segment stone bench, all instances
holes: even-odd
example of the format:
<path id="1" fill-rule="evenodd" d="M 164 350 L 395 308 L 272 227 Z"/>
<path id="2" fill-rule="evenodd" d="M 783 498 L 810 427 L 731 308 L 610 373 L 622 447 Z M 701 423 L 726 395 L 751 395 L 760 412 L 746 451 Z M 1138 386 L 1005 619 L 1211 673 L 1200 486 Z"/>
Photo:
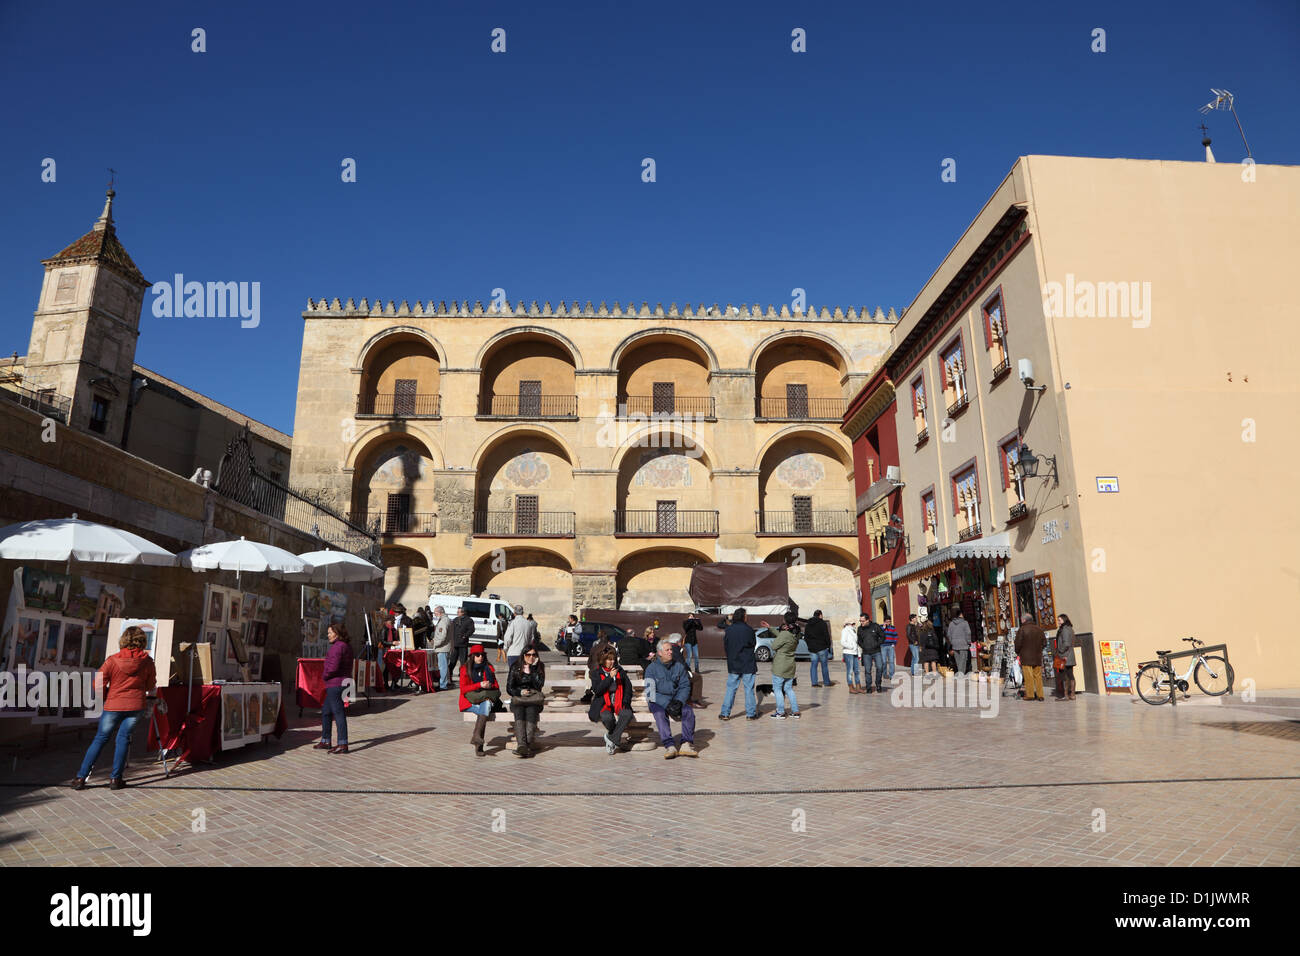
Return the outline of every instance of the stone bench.
<path id="1" fill-rule="evenodd" d="M 651 751 L 658 747 L 658 735 L 654 727 L 653 718 L 642 706 L 633 708 L 634 715 L 624 739 L 630 743 L 632 751 Z M 602 723 L 589 721 L 586 708 L 552 711 L 549 705 L 539 714 L 538 727 L 559 726 L 568 726 L 572 729 L 596 729 L 603 735 L 605 731 Z M 493 714 L 489 721 L 489 726 L 498 717 L 505 723 L 506 749 L 514 751 L 516 744 L 513 734 L 514 715 L 508 710 L 501 714 Z M 469 712 L 462 712 L 463 722 L 470 723 L 476 721 L 476 715 Z M 485 739 L 493 736 L 489 728 L 485 733 Z"/>

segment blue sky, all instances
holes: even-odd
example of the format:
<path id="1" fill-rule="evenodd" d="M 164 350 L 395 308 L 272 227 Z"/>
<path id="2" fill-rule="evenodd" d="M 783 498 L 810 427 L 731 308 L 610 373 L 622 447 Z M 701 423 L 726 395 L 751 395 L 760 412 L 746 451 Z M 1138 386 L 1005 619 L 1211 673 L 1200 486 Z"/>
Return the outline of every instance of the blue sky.
<path id="1" fill-rule="evenodd" d="M 147 296 L 136 360 L 282 430 L 292 430 L 306 297 L 488 301 L 497 286 L 515 300 L 783 303 L 800 286 L 814 305 L 904 308 L 1013 163 L 1027 153 L 1200 160 L 1198 108 L 1213 86 L 1233 90 L 1257 162 L 1300 162 L 1300 6 L 1293 2 L 1040 4 L 692 3 L 213 3 L 49 4 L 0 2 L 0 180 L 6 185 L 0 222 L 0 353 L 25 352 L 45 259 L 89 229 L 102 205 L 108 167 L 116 168 L 118 234 L 147 279 L 261 282 L 261 326 L 243 330 L 236 319 L 155 318 Z M 1207 118 L 1220 162 L 1245 155 L 1229 113 Z M 357 160 L 357 183 L 340 181 L 343 157 Z M 207 53 L 191 52 L 192 28 L 206 29 Z M 491 53 L 491 30 L 506 29 L 506 53 Z M 941 162 L 956 159 L 957 182 L 941 182 Z M 57 182 L 40 181 L 45 157 L 57 161 Z M 657 182 L 640 180 L 644 157 L 655 158 Z M 790 50 L 794 28 L 806 30 L 807 53 Z M 1097 26 L 1106 30 L 1106 53 L 1089 49 Z"/>

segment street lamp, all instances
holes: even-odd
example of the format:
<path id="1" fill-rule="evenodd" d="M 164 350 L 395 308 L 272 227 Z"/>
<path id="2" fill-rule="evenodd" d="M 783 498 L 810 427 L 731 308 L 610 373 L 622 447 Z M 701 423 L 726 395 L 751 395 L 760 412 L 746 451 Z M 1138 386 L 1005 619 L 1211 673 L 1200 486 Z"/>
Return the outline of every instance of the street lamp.
<path id="1" fill-rule="evenodd" d="M 1040 477 L 1051 478 L 1058 483 L 1060 478 L 1057 473 L 1057 461 L 1055 456 L 1047 457 L 1035 456 L 1026 444 L 1019 445 L 1019 451 L 1014 468 L 1017 477 L 1022 479 Z M 1045 461 L 1050 464 L 1050 473 L 1039 476 L 1040 464 Z"/>

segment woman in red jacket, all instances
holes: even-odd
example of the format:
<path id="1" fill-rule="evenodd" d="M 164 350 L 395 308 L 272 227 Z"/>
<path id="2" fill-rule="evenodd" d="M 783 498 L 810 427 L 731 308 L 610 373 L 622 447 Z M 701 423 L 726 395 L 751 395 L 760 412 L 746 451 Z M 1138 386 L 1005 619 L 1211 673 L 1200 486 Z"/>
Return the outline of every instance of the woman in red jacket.
<path id="1" fill-rule="evenodd" d="M 107 741 L 116 733 L 116 739 L 110 786 L 114 791 L 124 788 L 123 773 L 130 744 L 130 737 L 136 722 L 145 712 L 147 695 L 156 689 L 156 673 L 154 661 L 146 654 L 147 636 L 141 628 L 133 626 L 126 629 L 120 637 L 120 651 L 108 658 L 100 669 L 103 685 L 103 709 L 96 734 L 84 758 L 72 788 L 82 790 L 94 764 Z"/>
<path id="2" fill-rule="evenodd" d="M 500 700 L 498 684 L 493 667 L 487 661 L 483 646 L 475 643 L 470 649 L 468 663 L 460 668 L 460 685 L 459 705 L 462 712 L 473 712 L 477 717 L 471 741 L 475 748 L 476 755 L 484 755 L 484 735 L 488 716 L 494 711 L 494 701 L 481 692 L 497 691 L 496 700 Z M 485 698 L 472 703 L 467 696 L 467 692 L 474 692 L 475 696 Z"/>

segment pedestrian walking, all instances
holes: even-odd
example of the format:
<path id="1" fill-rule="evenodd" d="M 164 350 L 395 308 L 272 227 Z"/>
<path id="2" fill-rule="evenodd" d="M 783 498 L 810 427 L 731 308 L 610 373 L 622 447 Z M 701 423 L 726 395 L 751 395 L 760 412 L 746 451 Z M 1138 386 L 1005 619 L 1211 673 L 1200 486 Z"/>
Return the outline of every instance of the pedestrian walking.
<path id="1" fill-rule="evenodd" d="M 1075 687 L 1074 668 L 1076 664 L 1075 647 L 1076 642 L 1072 622 L 1067 614 L 1058 614 L 1059 628 L 1055 637 L 1055 647 L 1054 662 L 1061 661 L 1057 674 L 1057 681 L 1063 692 L 1062 700 L 1075 700 Z"/>
<path id="2" fill-rule="evenodd" d="M 519 658 L 511 664 L 507 680 L 507 690 L 511 703 L 516 741 L 516 756 L 524 758 L 533 756 L 538 720 L 544 704 L 545 670 L 536 647 L 526 647 Z"/>
<path id="3" fill-rule="evenodd" d="M 486 723 L 500 701 L 500 691 L 494 668 L 488 661 L 482 645 L 476 643 L 469 648 L 468 662 L 460 667 L 460 686 L 459 704 L 461 712 L 472 712 L 477 716 L 471 739 L 476 755 L 480 756 L 484 754 L 485 733 Z"/>
<path id="4" fill-rule="evenodd" d="M 84 756 L 79 771 L 73 782 L 73 789 L 81 791 L 108 739 L 115 736 L 114 755 L 110 777 L 110 790 L 120 790 L 126 786 L 123 775 L 134 727 L 147 708 L 147 696 L 156 689 L 156 666 L 146 651 L 147 635 L 141 628 L 132 625 L 123 631 L 119 640 L 119 651 L 108 658 L 99 670 L 102 680 L 103 707 L 96 734 Z M 165 705 L 160 700 L 159 705 L 165 714 Z"/>
<path id="5" fill-rule="evenodd" d="M 450 689 L 452 647 L 452 620 L 446 615 L 445 608 L 440 605 L 434 607 L 434 618 L 431 626 L 432 634 L 432 652 L 436 655 L 439 680 L 439 691 Z"/>
<path id="6" fill-rule="evenodd" d="M 693 610 L 682 623 L 684 638 L 684 646 L 685 660 L 689 670 L 693 673 L 698 673 L 700 669 L 700 661 L 698 647 L 698 635 L 704 626 L 697 615 Z"/>
<path id="7" fill-rule="evenodd" d="M 882 645 L 885 679 L 892 680 L 896 669 L 896 648 L 898 637 L 898 632 L 892 621 L 892 617 L 887 613 L 883 617 L 883 640 Z"/>
<path id="8" fill-rule="evenodd" d="M 926 615 L 921 613 L 919 620 L 918 628 L 921 650 L 921 661 L 925 673 L 938 673 L 938 668 L 939 655 L 942 648 L 942 639 Z"/>
<path id="9" fill-rule="evenodd" d="M 531 629 L 528 621 L 523 615 L 523 605 L 514 605 L 515 613 L 504 633 L 502 641 L 507 663 L 507 668 L 512 668 L 529 644 Z"/>
<path id="10" fill-rule="evenodd" d="M 698 757 L 693 744 L 695 717 L 689 700 L 691 693 L 691 678 L 684 662 L 675 660 L 672 641 L 660 641 L 656 649 L 657 657 L 646 667 L 645 674 L 649 710 L 655 721 L 666 760 L 679 756 Z M 674 745 L 670 720 L 679 720 L 681 724 L 681 749 Z"/>
<path id="11" fill-rule="evenodd" d="M 747 623 L 745 608 L 737 608 L 732 615 L 732 622 L 727 628 L 724 635 L 724 648 L 726 653 L 728 674 L 725 693 L 719 716 L 724 721 L 731 719 L 731 711 L 738 685 L 744 684 L 746 719 L 753 720 L 758 719 L 756 694 L 754 689 L 757 667 L 754 651 L 756 636 L 752 627 Z"/>
<path id="12" fill-rule="evenodd" d="M 876 691 L 883 691 L 883 674 L 884 664 L 882 651 L 884 631 L 879 624 L 869 620 L 865 613 L 860 616 L 860 622 L 857 633 L 864 675 L 864 692 L 869 693 Z M 874 688 L 872 676 L 873 669 L 875 673 Z"/>
<path id="13" fill-rule="evenodd" d="M 969 625 L 961 613 L 957 613 L 949 623 L 946 632 L 949 645 L 953 652 L 955 664 L 955 670 L 958 675 L 964 675 L 968 669 L 971 639 L 971 633 Z"/>
<path id="14" fill-rule="evenodd" d="M 453 659 L 449 667 L 458 663 L 462 673 L 466 665 L 469 649 L 474 642 L 475 632 L 474 620 L 466 612 L 462 606 L 457 608 L 456 616 L 452 622 L 453 634 Z"/>
<path id="15" fill-rule="evenodd" d="M 831 653 L 831 640 L 828 626 L 822 615 L 822 610 L 816 610 L 809 621 L 805 630 L 804 640 L 811 656 L 810 673 L 812 687 L 835 686 L 829 675 L 829 661 Z M 823 680 L 818 682 L 818 670 L 820 664 Z"/>
<path id="16" fill-rule="evenodd" d="M 784 626 L 775 632 L 771 647 L 772 653 L 773 692 L 776 702 L 776 711 L 769 717 L 773 719 L 786 720 L 786 698 L 788 698 L 790 717 L 799 718 L 800 714 L 794 687 L 796 673 L 795 654 L 799 638 L 794 629 L 798 615 L 793 611 L 788 611 L 784 616 Z"/>
<path id="17" fill-rule="evenodd" d="M 607 754 L 613 755 L 623 748 L 623 736 L 634 715 L 630 707 L 634 689 L 625 672 L 618 662 L 618 655 L 614 649 L 608 647 L 602 652 L 597 673 L 592 686 L 593 698 L 589 711 L 589 720 L 601 722 L 606 730 L 604 737 Z"/>
<path id="18" fill-rule="evenodd" d="M 851 694 L 858 694 L 866 692 L 861 684 L 861 673 L 859 667 L 859 649 L 857 633 L 857 623 L 853 621 L 847 621 L 842 629 L 840 637 L 841 652 L 846 671 L 846 680 Z"/>
<path id="19" fill-rule="evenodd" d="M 1040 626 L 1032 620 L 1021 624 L 1016 634 L 1014 646 L 1019 659 L 1024 677 L 1023 696 L 1025 700 L 1044 700 L 1042 667 L 1043 653 L 1046 646 L 1046 634 Z"/>
<path id="20" fill-rule="evenodd" d="M 914 613 L 909 615 L 907 630 L 911 672 L 912 676 L 919 676 L 921 672 L 921 662 L 922 648 L 917 615 Z"/>
<path id="21" fill-rule="evenodd" d="M 348 754 L 348 734 L 346 712 L 343 697 L 345 682 L 352 677 L 354 657 L 344 623 L 331 624 L 327 633 L 329 644 L 323 667 L 323 675 L 325 683 L 325 697 L 322 703 L 322 728 L 321 739 L 313 748 L 326 750 L 331 754 Z M 337 725 L 337 745 L 331 744 L 332 725 Z"/>

